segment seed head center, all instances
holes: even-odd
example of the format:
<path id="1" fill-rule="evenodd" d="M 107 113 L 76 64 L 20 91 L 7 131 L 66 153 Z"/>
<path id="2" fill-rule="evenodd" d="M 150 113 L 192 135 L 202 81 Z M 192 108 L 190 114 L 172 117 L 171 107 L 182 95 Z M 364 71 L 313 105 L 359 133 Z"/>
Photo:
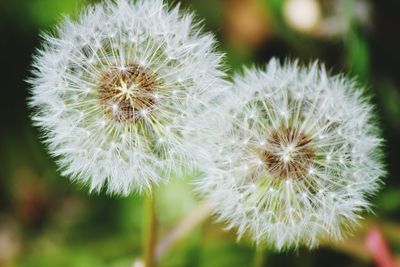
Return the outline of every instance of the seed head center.
<path id="1" fill-rule="evenodd" d="M 151 113 L 156 102 L 157 94 L 157 77 L 148 70 L 136 64 L 128 64 L 128 65 L 121 67 L 114 66 L 100 76 L 100 80 L 97 89 L 102 107 L 106 115 L 112 119 L 119 122 L 135 122 Z"/>
<path id="2" fill-rule="evenodd" d="M 294 128 L 287 127 L 289 128 L 278 129 L 274 130 L 268 137 L 265 145 L 261 151 L 261 159 L 269 173 L 270 173 L 278 178 L 285 179 L 300 179 L 307 175 L 315 156 L 315 153 L 312 146 L 312 140 L 309 136 Z"/>

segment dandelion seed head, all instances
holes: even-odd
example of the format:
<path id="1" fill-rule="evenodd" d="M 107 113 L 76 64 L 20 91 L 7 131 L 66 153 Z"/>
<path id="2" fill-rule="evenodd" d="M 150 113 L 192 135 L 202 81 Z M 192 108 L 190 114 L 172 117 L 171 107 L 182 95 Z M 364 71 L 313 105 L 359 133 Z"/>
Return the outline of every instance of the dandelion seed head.
<path id="1" fill-rule="evenodd" d="M 128 194 L 142 191 L 167 180 L 173 174 L 179 175 L 181 171 L 190 169 L 193 161 L 182 137 L 189 128 L 187 110 L 201 110 L 207 95 L 211 96 L 219 90 L 223 73 L 220 69 L 222 56 L 214 51 L 215 41 L 212 35 L 202 33 L 192 13 L 181 13 L 177 7 L 170 8 L 161 0 L 115 0 L 101 3 L 85 8 L 77 21 L 67 19 L 57 27 L 55 35 L 44 35 L 44 44 L 35 57 L 30 82 L 32 86 L 30 104 L 34 111 L 33 120 L 43 130 L 43 139 L 52 155 L 57 157 L 62 174 L 78 182 L 88 185 L 91 191 L 106 191 L 111 194 Z"/>
<path id="2" fill-rule="evenodd" d="M 361 216 L 360 212 L 370 207 L 368 197 L 377 190 L 380 178 L 384 173 L 381 161 L 381 144 L 371 106 L 354 83 L 341 76 L 329 76 L 324 67 L 316 63 L 306 67 L 299 66 L 296 61 L 281 65 L 273 58 L 265 70 L 245 69 L 243 75 L 235 75 L 231 92 L 218 105 L 218 118 L 211 120 L 209 113 L 199 118 L 197 124 L 204 125 L 204 132 L 196 142 L 202 143 L 209 156 L 198 161 L 207 175 L 197 181 L 199 192 L 209 199 L 219 220 L 227 222 L 229 228 L 236 228 L 240 237 L 248 232 L 255 242 L 272 244 L 277 250 L 301 246 L 316 247 L 322 238 L 341 239 L 354 227 Z M 231 165 L 224 164 L 229 157 Z M 242 166 L 247 166 L 245 173 Z M 212 152 L 220 150 L 218 154 Z"/>

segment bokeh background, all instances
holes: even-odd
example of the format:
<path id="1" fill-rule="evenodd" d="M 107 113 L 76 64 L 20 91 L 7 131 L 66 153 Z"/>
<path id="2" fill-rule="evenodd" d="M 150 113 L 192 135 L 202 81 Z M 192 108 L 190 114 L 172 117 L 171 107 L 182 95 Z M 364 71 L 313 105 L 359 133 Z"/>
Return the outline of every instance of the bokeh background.
<path id="1" fill-rule="evenodd" d="M 169 251 L 159 266 L 223 267 L 260 266 L 378 266 L 365 241 L 371 236 L 371 229 L 379 229 L 393 258 L 400 258 L 400 17 L 400 1 L 334 0 L 184 0 L 181 4 L 183 8 L 196 12 L 204 21 L 205 29 L 213 31 L 221 43 L 220 49 L 226 51 L 227 66 L 233 71 L 240 70 L 243 65 L 263 65 L 272 57 L 297 57 L 303 64 L 317 58 L 326 64 L 332 73 L 345 72 L 367 88 L 376 106 L 386 144 L 385 156 L 388 172 L 385 184 L 373 200 L 375 214 L 366 214 L 359 231 L 346 241 L 334 244 L 328 243 L 315 250 L 300 249 L 294 252 L 277 253 L 267 249 L 256 256 L 254 245 L 245 239 L 237 243 L 234 232 L 222 231 L 223 225 L 207 220 Z M 0 0 L 0 253 L 0 266 L 46 267 L 105 266 L 133 266 L 133 262 L 141 255 L 143 211 L 141 197 L 118 198 L 102 195 L 88 195 L 86 188 L 69 182 L 66 178 L 60 177 L 56 166 L 40 142 L 38 130 L 32 127 L 26 102 L 29 93 L 26 81 L 35 48 L 40 45 L 40 31 L 51 31 L 64 15 L 76 16 L 80 8 L 91 1 L 73 0 Z M 158 189 L 157 195 L 160 235 L 165 234 L 185 214 L 195 206 L 198 200 L 191 192 L 189 178 L 184 177 Z"/>

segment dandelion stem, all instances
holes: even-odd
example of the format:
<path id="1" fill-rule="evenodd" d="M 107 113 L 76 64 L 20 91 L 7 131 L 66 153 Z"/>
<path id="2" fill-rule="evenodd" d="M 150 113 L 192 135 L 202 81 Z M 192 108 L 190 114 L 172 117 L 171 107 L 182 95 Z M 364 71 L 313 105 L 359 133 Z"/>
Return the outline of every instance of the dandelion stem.
<path id="1" fill-rule="evenodd" d="M 160 240 L 157 244 L 155 252 L 155 257 L 157 262 L 159 262 L 168 250 L 178 242 L 184 238 L 185 236 L 193 231 L 193 229 L 206 220 L 210 215 L 211 211 L 208 202 L 204 200 L 191 210 L 188 214 L 183 217 L 181 221 Z"/>
<path id="2" fill-rule="evenodd" d="M 261 267 L 265 266 L 265 250 L 263 246 L 262 245 L 258 245 L 255 252 L 254 265 L 256 267 Z"/>
<path id="3" fill-rule="evenodd" d="M 152 192 L 148 192 L 145 196 L 144 207 L 144 213 L 145 211 L 143 230 L 144 228 L 144 267 L 156 267 L 155 253 L 155 249 L 157 240 L 157 223 L 155 203 L 155 195 L 153 190 Z"/>

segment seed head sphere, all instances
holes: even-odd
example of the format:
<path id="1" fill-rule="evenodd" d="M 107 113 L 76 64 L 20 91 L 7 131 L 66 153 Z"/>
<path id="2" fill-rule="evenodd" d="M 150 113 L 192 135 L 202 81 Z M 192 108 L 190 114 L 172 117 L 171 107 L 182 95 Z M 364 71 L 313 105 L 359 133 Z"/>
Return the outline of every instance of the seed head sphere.
<path id="1" fill-rule="evenodd" d="M 355 226 L 363 211 L 370 207 L 369 196 L 375 192 L 379 184 L 379 179 L 384 173 L 380 158 L 382 141 L 378 134 L 372 107 L 356 85 L 342 76 L 329 76 L 324 67 L 316 63 L 306 67 L 300 67 L 295 60 L 282 65 L 276 60 L 272 60 L 264 71 L 254 68 L 245 70 L 243 75 L 235 75 L 231 91 L 219 105 L 218 114 L 204 129 L 209 131 L 208 137 L 200 140 L 213 156 L 209 159 L 201 160 L 202 168 L 209 171 L 204 178 L 198 180 L 199 191 L 208 198 L 220 220 L 226 221 L 229 228 L 236 228 L 240 237 L 247 232 L 258 243 L 267 243 L 278 249 L 301 246 L 316 247 L 322 238 L 341 239 L 347 231 Z M 206 125 L 209 115 L 205 115 L 200 124 Z"/>
<path id="2" fill-rule="evenodd" d="M 220 69 L 221 55 L 214 52 L 215 41 L 211 34 L 202 34 L 192 14 L 183 14 L 176 8 L 170 9 L 160 0 L 140 0 L 133 2 L 126 0 L 116 0 L 85 8 L 77 21 L 66 19 L 56 30 L 54 35 L 44 35 L 44 44 L 35 57 L 33 76 L 30 80 L 32 86 L 30 104 L 34 111 L 33 120 L 43 131 L 43 139 L 52 155 L 57 157 L 63 175 L 89 186 L 90 192 L 105 189 L 108 193 L 125 195 L 150 188 L 152 184 L 166 181 L 170 175 L 188 167 L 192 161 L 186 150 L 180 133 L 187 128 L 187 107 L 201 108 L 204 93 L 211 95 L 213 90 L 217 90 L 219 79 L 223 75 Z"/>

